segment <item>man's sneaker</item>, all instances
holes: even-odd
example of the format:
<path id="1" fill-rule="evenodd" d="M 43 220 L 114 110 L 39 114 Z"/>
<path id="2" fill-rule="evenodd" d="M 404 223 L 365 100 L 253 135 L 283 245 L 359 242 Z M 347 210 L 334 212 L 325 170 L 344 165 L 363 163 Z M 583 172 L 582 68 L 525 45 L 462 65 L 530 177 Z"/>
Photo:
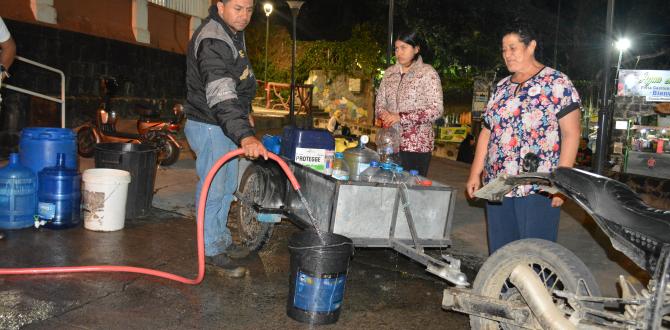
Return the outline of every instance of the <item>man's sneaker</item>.
<path id="1" fill-rule="evenodd" d="M 238 265 L 226 255 L 224 253 L 214 256 L 205 256 L 205 263 L 213 266 L 217 267 L 216 271 L 225 275 L 232 278 L 241 278 L 245 276 L 247 272 L 247 268 L 242 266 Z"/>
<path id="2" fill-rule="evenodd" d="M 223 253 L 229 257 L 235 259 L 241 259 L 247 257 L 251 251 L 247 248 L 233 243 L 233 244 L 229 245 L 225 251 Z"/>

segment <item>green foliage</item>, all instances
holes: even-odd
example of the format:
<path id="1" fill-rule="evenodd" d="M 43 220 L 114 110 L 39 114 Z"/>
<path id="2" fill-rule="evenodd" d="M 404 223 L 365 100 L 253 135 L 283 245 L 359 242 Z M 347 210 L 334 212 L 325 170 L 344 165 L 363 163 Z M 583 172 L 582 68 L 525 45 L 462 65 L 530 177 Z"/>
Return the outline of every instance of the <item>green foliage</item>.
<path id="1" fill-rule="evenodd" d="M 323 41 L 305 42 L 302 47 L 304 50 L 299 59 L 296 68 L 296 76 L 299 81 L 307 78 L 311 70 L 319 69 L 323 70 L 330 71 L 336 74 L 347 74 L 352 76 L 367 77 L 371 77 L 379 71 L 383 64 L 380 59 L 381 47 L 374 39 L 368 25 L 356 25 L 352 31 L 352 36 L 349 40 L 343 41 Z"/>

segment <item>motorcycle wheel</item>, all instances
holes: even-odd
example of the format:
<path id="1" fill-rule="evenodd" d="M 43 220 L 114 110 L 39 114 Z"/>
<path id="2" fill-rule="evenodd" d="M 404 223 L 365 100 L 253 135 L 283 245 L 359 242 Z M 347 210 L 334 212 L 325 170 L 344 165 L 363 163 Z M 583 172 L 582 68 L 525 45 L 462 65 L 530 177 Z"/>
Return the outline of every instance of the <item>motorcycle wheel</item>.
<path id="1" fill-rule="evenodd" d="M 77 133 L 77 140 L 78 154 L 85 158 L 89 158 L 94 155 L 96 143 L 96 139 L 92 128 L 86 126 L 79 129 Z"/>
<path id="2" fill-rule="evenodd" d="M 601 296 L 599 287 L 592 274 L 583 262 L 569 250 L 555 243 L 540 239 L 524 239 L 507 244 L 488 258 L 479 271 L 473 285 L 473 293 L 488 297 L 511 301 L 525 302 L 522 296 L 509 279 L 512 270 L 519 264 L 527 264 L 533 269 L 549 291 L 554 289 L 567 291 L 581 295 Z M 472 329 L 517 329 L 516 326 L 501 323 L 480 317 L 470 316 L 470 324 Z M 569 306 L 563 299 L 553 295 L 554 303 L 560 303 Z M 592 303 L 587 306 L 596 309 L 602 308 L 602 304 Z"/>
<path id="3" fill-rule="evenodd" d="M 159 161 L 162 166 L 169 166 L 174 164 L 179 159 L 180 151 L 179 147 L 171 140 L 164 140 L 159 146 Z"/>
<path id="4" fill-rule="evenodd" d="M 270 240 L 274 227 L 274 223 L 259 222 L 257 219 L 257 212 L 250 206 L 246 206 L 240 200 L 236 204 L 237 211 L 234 217 L 235 236 L 237 243 L 253 251 L 261 250 L 266 243 Z M 240 181 L 240 185 L 238 189 L 241 196 L 244 200 L 252 201 L 261 205 L 266 196 L 269 192 L 266 191 L 266 178 L 259 167 L 251 165 L 244 173 Z"/>

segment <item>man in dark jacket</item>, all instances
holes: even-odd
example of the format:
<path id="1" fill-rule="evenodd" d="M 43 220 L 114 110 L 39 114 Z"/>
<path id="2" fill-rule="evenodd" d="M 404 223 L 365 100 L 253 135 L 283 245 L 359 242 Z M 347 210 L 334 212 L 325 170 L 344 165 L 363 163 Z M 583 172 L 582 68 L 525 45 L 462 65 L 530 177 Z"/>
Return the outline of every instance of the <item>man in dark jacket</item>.
<path id="1" fill-rule="evenodd" d="M 244 150 L 247 157 L 253 159 L 261 156 L 267 160 L 267 151 L 256 137 L 250 119 L 251 103 L 256 91 L 256 80 L 247 54 L 243 31 L 250 21 L 254 5 L 253 0 L 220 0 L 210 8 L 210 15 L 194 33 L 189 44 L 187 59 L 187 97 L 185 112 L 188 120 L 185 126 L 185 134 L 192 149 L 196 154 L 196 170 L 199 177 L 196 194 L 196 207 L 201 188 L 207 173 L 216 161 L 225 154 L 241 146 Z M 206 261 L 231 271 L 231 276 L 244 276 L 245 269 L 236 265 L 230 258 L 240 258 L 246 256 L 249 251 L 232 243 L 231 235 L 226 225 L 229 211 L 237 183 L 237 160 L 232 160 L 222 167 L 212 182 L 207 199 L 204 228 Z"/>

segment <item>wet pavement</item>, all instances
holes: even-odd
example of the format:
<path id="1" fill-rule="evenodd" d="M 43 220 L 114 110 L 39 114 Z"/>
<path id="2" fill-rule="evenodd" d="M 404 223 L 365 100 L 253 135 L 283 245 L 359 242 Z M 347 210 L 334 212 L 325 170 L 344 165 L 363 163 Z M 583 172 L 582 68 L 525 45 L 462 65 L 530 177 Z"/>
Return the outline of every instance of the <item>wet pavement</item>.
<path id="1" fill-rule="evenodd" d="M 286 317 L 289 269 L 288 236 L 299 229 L 285 219 L 276 227 L 272 238 L 266 248 L 241 261 L 251 270 L 244 279 L 230 279 L 213 267 L 207 267 L 204 282 L 196 287 L 153 277 L 124 273 L 17 276 L 0 276 L 0 329 L 138 329 L 155 328 L 178 329 L 254 329 L 267 328 L 305 329 L 311 327 Z M 0 241 L 0 268 L 62 265 L 66 266 L 101 264 L 149 267 L 189 277 L 196 276 L 194 203 L 193 196 L 197 179 L 192 155 L 185 149 L 175 166 L 158 168 L 152 214 L 144 219 L 127 220 L 125 230 L 107 233 L 92 232 L 81 228 L 57 231 L 46 229 L 28 229 L 8 232 L 8 237 Z M 442 290 L 448 286 L 447 282 L 427 273 L 421 265 L 389 249 L 357 249 L 350 265 L 343 308 L 338 324 L 318 327 L 326 329 L 432 329 L 436 328 L 469 329 L 467 316 L 441 310 Z M 617 297 L 616 279 L 620 273 L 634 281 L 646 282 L 647 277 L 620 253 L 616 251 L 590 217 L 570 202 L 562 208 L 558 241 L 577 255 L 594 273 L 603 293 Z M 453 246 L 447 250 L 462 260 L 465 273 L 471 282 L 487 254 L 485 218 L 482 202 L 467 201 L 462 190 L 469 169 L 469 165 L 434 157 L 429 172 L 429 178 L 458 188 L 452 232 Z M 92 159 L 80 159 L 80 170 L 93 167 Z"/>
<path id="2" fill-rule="evenodd" d="M 213 267 L 207 266 L 204 282 L 196 287 L 153 277 L 122 273 L 23 276 L 7 276 L 0 278 L 0 329 L 95 329 L 99 328 L 130 329 L 160 328 L 165 329 L 258 329 L 262 328 L 305 329 L 311 327 L 286 317 L 286 301 L 288 293 L 289 256 L 286 239 L 298 229 L 289 222 L 283 222 L 275 228 L 272 241 L 259 253 L 254 253 L 242 261 L 250 270 L 244 279 L 230 279 Z M 194 220 L 156 209 L 146 220 L 129 220 L 122 231 L 104 233 L 88 231 L 82 228 L 67 230 L 29 229 L 10 232 L 8 237 L 0 243 L 4 252 L 2 267 L 29 267 L 55 265 L 119 264 L 154 268 L 189 277 L 196 275 Z M 424 272 L 423 267 L 394 252 L 383 249 L 357 249 L 350 265 L 342 313 L 338 323 L 318 328 L 379 329 L 440 328 L 467 329 L 467 317 L 441 310 L 442 290 L 447 286 L 445 282 Z"/>

